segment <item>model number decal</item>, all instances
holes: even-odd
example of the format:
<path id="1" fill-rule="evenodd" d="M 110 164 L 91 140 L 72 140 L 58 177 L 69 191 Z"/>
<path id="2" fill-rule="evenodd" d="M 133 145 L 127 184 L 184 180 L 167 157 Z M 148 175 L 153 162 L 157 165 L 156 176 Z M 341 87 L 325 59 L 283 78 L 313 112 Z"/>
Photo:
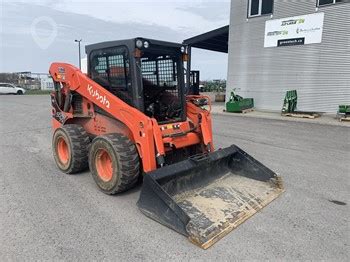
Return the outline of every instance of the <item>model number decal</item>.
<path id="1" fill-rule="evenodd" d="M 107 99 L 105 95 L 100 95 L 98 91 L 99 90 L 94 90 L 92 86 L 88 84 L 87 89 L 90 95 L 102 104 L 108 108 L 110 108 L 110 103 L 108 99 Z"/>

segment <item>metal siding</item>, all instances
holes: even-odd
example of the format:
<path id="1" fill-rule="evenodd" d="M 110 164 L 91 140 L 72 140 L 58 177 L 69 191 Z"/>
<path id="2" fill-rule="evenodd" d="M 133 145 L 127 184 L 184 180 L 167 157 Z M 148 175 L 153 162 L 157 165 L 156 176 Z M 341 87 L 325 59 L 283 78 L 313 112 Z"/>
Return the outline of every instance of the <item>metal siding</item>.
<path id="1" fill-rule="evenodd" d="M 274 0 L 274 16 L 264 16 L 247 19 L 247 0 L 231 0 L 231 7 L 229 50 L 228 79 L 227 98 L 231 89 L 235 88 L 237 92 L 245 97 L 254 97 L 256 108 L 270 110 L 281 110 L 284 96 L 287 90 L 296 89 L 298 93 L 298 109 L 325 112 L 336 112 L 339 104 L 350 103 L 350 3 L 344 3 L 316 8 L 316 0 L 293 1 L 279 0 Z M 317 12 L 325 12 L 322 43 L 299 46 L 264 48 L 264 41 L 265 21 L 287 17 L 310 14 Z"/>

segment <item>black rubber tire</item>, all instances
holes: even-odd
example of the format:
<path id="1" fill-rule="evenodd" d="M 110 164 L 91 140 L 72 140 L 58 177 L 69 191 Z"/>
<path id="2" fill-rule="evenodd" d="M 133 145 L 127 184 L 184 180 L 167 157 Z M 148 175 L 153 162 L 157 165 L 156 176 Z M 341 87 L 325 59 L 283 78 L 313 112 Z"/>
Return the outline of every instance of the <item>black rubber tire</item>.
<path id="1" fill-rule="evenodd" d="M 71 174 L 79 172 L 84 170 L 88 168 L 88 153 L 89 149 L 90 139 L 87 133 L 83 127 L 79 125 L 75 124 L 67 124 L 60 128 L 56 129 L 53 135 L 52 143 L 53 153 L 56 164 L 60 170 L 67 174 Z M 64 139 L 69 148 L 69 158 L 68 163 L 64 164 L 60 161 L 58 154 L 57 144 L 60 137 Z"/>
<path id="2" fill-rule="evenodd" d="M 23 91 L 19 90 L 17 91 L 17 95 L 23 95 Z"/>
<path id="3" fill-rule="evenodd" d="M 138 153 L 135 144 L 127 137 L 121 134 L 109 134 L 96 137 L 92 142 L 89 154 L 89 165 L 92 176 L 99 188 L 106 194 L 115 194 L 126 191 L 131 188 L 137 183 L 140 172 L 140 162 Z M 102 149 L 106 151 L 112 160 L 112 178 L 108 181 L 104 181 L 98 174 L 96 166 L 96 159 L 98 156 L 98 151 Z"/>

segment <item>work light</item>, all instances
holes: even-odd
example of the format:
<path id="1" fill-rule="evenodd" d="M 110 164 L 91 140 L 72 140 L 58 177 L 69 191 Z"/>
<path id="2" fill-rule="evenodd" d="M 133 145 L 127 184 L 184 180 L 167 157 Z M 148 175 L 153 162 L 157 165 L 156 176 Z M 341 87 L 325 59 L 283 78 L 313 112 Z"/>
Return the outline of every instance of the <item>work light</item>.
<path id="1" fill-rule="evenodd" d="M 142 48 L 143 47 L 143 43 L 141 39 L 137 39 L 136 42 L 136 47 L 138 48 Z"/>

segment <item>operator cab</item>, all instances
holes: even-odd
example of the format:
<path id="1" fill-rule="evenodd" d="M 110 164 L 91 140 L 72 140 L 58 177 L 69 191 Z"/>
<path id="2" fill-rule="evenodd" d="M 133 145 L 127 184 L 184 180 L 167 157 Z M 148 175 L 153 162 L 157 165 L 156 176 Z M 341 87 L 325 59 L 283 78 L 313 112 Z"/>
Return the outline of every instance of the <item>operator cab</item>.
<path id="1" fill-rule="evenodd" d="M 149 39 L 137 38 L 128 40 L 106 42 L 87 46 L 86 50 L 88 57 L 88 73 L 89 77 L 125 102 L 143 112 L 148 116 L 156 119 L 158 123 L 168 123 L 186 120 L 185 103 L 185 84 L 184 63 L 187 59 L 187 47 L 180 44 Z"/>

